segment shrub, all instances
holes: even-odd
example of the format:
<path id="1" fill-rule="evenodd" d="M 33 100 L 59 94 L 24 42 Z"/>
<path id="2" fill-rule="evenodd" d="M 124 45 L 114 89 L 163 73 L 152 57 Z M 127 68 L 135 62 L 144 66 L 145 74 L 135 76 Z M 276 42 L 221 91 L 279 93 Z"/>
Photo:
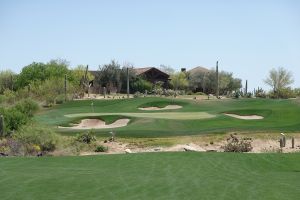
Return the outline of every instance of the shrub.
<path id="1" fill-rule="evenodd" d="M 298 98 L 300 95 L 300 88 L 295 88 L 294 91 L 295 94 Z"/>
<path id="2" fill-rule="evenodd" d="M 13 138 L 18 141 L 22 143 L 25 147 L 25 149 L 29 151 L 33 149 L 37 151 L 37 146 L 39 147 L 41 151 L 45 152 L 49 152 L 54 151 L 56 147 L 59 140 L 59 138 L 57 134 L 50 129 L 46 127 L 41 127 L 35 124 L 29 124 L 31 125 L 24 126 L 13 135 Z M 26 152 L 27 154 L 29 153 L 30 155 L 30 152 Z"/>
<path id="3" fill-rule="evenodd" d="M 166 92 L 164 93 L 166 97 L 167 96 L 174 96 L 175 92 L 174 90 L 169 89 L 164 91 Z"/>
<path id="4" fill-rule="evenodd" d="M 146 91 L 147 89 L 147 91 L 151 91 L 152 87 L 152 83 L 148 81 L 141 78 L 138 78 L 134 83 L 133 81 L 132 87 L 133 91 L 137 92 L 141 92 L 142 93 Z"/>
<path id="5" fill-rule="evenodd" d="M 253 93 L 249 92 L 245 94 L 246 99 L 247 98 L 251 98 L 252 96 L 252 94 Z"/>
<path id="6" fill-rule="evenodd" d="M 5 98 L 5 101 L 10 104 L 13 104 L 14 103 L 16 99 L 16 95 L 14 91 L 7 89 L 5 90 L 4 90 L 3 94 Z"/>
<path id="7" fill-rule="evenodd" d="M 135 92 L 133 96 L 135 98 L 141 97 L 143 94 L 139 92 Z"/>
<path id="8" fill-rule="evenodd" d="M 6 140 L 6 145 L 9 150 L 8 149 L 8 154 L 11 155 L 24 155 L 24 148 L 22 144 L 18 141 L 11 138 L 10 138 Z"/>
<path id="9" fill-rule="evenodd" d="M 267 97 L 266 93 L 263 89 L 259 88 L 257 88 L 259 89 L 255 91 L 255 97 L 262 98 L 266 98 Z"/>
<path id="10" fill-rule="evenodd" d="M 20 129 L 18 128 L 20 127 L 28 122 L 29 118 L 24 114 L 20 111 L 14 107 L 11 107 L 11 108 L 4 110 L 0 111 L 1 113 L 2 111 L 4 116 L 5 130 L 8 131 L 12 131 Z"/>
<path id="11" fill-rule="evenodd" d="M 153 89 L 152 93 L 153 91 L 153 94 L 158 95 L 162 95 L 164 92 L 165 91 L 161 88 L 155 88 L 157 89 Z"/>
<path id="12" fill-rule="evenodd" d="M 233 93 L 233 97 L 237 99 L 241 96 L 241 93 L 238 91 L 237 91 Z"/>
<path id="13" fill-rule="evenodd" d="M 93 130 L 83 133 L 80 134 L 76 136 L 76 141 L 83 143 L 89 144 L 94 141 L 96 141 L 96 136 L 95 138 L 94 131 Z"/>
<path id="14" fill-rule="evenodd" d="M 29 117 L 32 117 L 34 112 L 38 110 L 39 107 L 37 103 L 34 101 L 30 99 L 26 99 L 22 100 L 16 104 L 15 108 L 21 112 L 22 113 Z"/>
<path id="15" fill-rule="evenodd" d="M 197 92 L 194 94 L 199 95 L 207 95 L 205 93 L 201 92 Z"/>
<path id="16" fill-rule="evenodd" d="M 107 152 L 108 151 L 108 147 L 102 146 L 104 145 L 100 145 L 96 147 L 95 152 Z"/>
<path id="17" fill-rule="evenodd" d="M 236 137 L 232 135 L 227 139 L 227 143 L 223 148 L 225 152 L 248 152 L 252 150 L 252 148 L 251 141 L 247 140 L 240 140 Z"/>
<path id="18" fill-rule="evenodd" d="M 188 95 L 192 95 L 194 93 L 190 90 L 185 93 Z"/>
<path id="19" fill-rule="evenodd" d="M 58 95 L 55 99 L 55 103 L 58 104 L 62 104 L 65 100 L 65 95 Z"/>

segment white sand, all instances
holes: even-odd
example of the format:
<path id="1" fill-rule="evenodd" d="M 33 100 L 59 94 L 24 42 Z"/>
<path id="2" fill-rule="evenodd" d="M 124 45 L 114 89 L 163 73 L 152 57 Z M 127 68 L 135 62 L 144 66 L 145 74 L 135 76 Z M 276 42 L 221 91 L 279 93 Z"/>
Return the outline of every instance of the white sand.
<path id="1" fill-rule="evenodd" d="M 127 126 L 127 125 L 130 120 L 128 119 L 120 119 L 115 121 L 114 123 L 110 124 L 107 125 L 104 121 L 97 119 L 82 119 L 80 123 L 75 125 L 76 126 L 68 127 L 58 127 L 60 128 L 77 129 L 100 129 L 115 128 Z"/>
<path id="2" fill-rule="evenodd" d="M 241 116 L 241 115 L 232 114 L 224 113 L 225 115 L 239 119 L 248 120 L 256 120 L 263 119 L 264 117 L 257 115 L 245 115 Z"/>
<path id="3" fill-rule="evenodd" d="M 169 110 L 178 109 L 182 108 L 182 106 L 176 105 L 167 105 L 167 106 L 162 108 L 156 107 L 150 107 L 138 108 L 141 110 L 149 110 L 147 111 L 152 110 Z"/>

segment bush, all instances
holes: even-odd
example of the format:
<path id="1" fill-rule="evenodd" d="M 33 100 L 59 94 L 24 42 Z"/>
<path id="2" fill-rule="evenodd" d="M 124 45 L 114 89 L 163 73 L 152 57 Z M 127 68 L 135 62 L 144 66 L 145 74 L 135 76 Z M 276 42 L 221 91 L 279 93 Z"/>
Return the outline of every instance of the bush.
<path id="1" fill-rule="evenodd" d="M 131 86 L 133 91 L 137 92 L 141 92 L 142 93 L 146 91 L 147 89 L 147 91 L 151 91 L 152 87 L 152 83 L 148 81 L 141 78 L 138 78 Z"/>
<path id="2" fill-rule="evenodd" d="M 26 99 L 22 100 L 16 104 L 15 108 L 28 117 L 32 117 L 35 111 L 37 111 L 39 107 L 37 103 L 34 101 L 30 99 Z"/>
<path id="3" fill-rule="evenodd" d="M 133 96 L 135 98 L 141 97 L 143 94 L 139 92 L 135 92 Z"/>
<path id="4" fill-rule="evenodd" d="M 207 95 L 205 93 L 201 92 L 197 92 L 194 94 L 199 95 Z"/>
<path id="5" fill-rule="evenodd" d="M 156 88 L 158 89 L 153 89 L 152 93 L 153 91 L 153 94 L 157 95 L 161 95 L 165 92 L 164 91 L 162 88 Z"/>
<path id="6" fill-rule="evenodd" d="M 255 91 L 255 97 L 260 98 L 266 98 L 267 97 L 266 93 L 263 89 L 259 88 L 259 89 Z"/>
<path id="7" fill-rule="evenodd" d="M 95 138 L 94 131 L 93 130 L 83 133 L 80 134 L 76 136 L 76 141 L 83 143 L 89 144 L 94 141 L 96 141 L 96 136 Z"/>
<path id="8" fill-rule="evenodd" d="M 252 98 L 252 94 L 253 93 L 249 92 L 245 94 L 245 97 L 248 98 Z"/>
<path id="9" fill-rule="evenodd" d="M 58 104 L 62 104 L 65 100 L 65 95 L 58 95 L 55 99 L 55 103 Z"/>
<path id="10" fill-rule="evenodd" d="M 174 96 L 175 92 L 174 90 L 168 89 L 167 91 L 166 89 L 164 94 L 167 98 L 167 96 Z"/>
<path id="11" fill-rule="evenodd" d="M 21 143 L 22 143 L 25 148 L 25 153 L 27 154 L 31 154 L 39 149 L 44 152 L 50 152 L 54 151 L 57 145 L 59 140 L 59 136 L 54 132 L 50 129 L 46 127 L 42 127 L 38 126 L 35 124 L 29 124 L 31 125 L 24 126 L 13 135 L 13 138 Z"/>
<path id="12" fill-rule="evenodd" d="M 14 107 L 11 107 L 11 108 L 4 110 L 4 109 L 0 111 L 0 113 L 2 113 L 4 117 L 5 128 L 6 132 L 8 131 L 12 131 L 20 129 L 18 128 L 20 127 L 28 122 L 29 118 L 24 114 L 20 111 Z"/>
<path id="13" fill-rule="evenodd" d="M 289 88 L 284 88 L 286 89 L 283 89 L 279 92 L 270 92 L 268 95 L 269 98 L 276 99 L 280 98 L 281 99 L 296 98 L 296 95 L 294 91 Z"/>
<path id="14" fill-rule="evenodd" d="M 227 143 L 223 148 L 225 152 L 248 152 L 252 150 L 252 148 L 251 141 L 247 140 L 240 140 L 236 137 L 232 135 L 227 139 Z"/>
<path id="15" fill-rule="evenodd" d="M 233 98 L 237 98 L 236 99 L 240 98 L 241 94 L 239 91 L 237 91 L 233 93 Z"/>
<path id="16" fill-rule="evenodd" d="M 3 92 L 3 93 L 5 100 L 7 103 L 12 104 L 14 103 L 16 99 L 16 95 L 14 91 L 7 89 Z"/>
<path id="17" fill-rule="evenodd" d="M 107 152 L 108 151 L 108 147 L 102 146 L 104 145 L 100 145 L 96 147 L 95 152 Z"/>

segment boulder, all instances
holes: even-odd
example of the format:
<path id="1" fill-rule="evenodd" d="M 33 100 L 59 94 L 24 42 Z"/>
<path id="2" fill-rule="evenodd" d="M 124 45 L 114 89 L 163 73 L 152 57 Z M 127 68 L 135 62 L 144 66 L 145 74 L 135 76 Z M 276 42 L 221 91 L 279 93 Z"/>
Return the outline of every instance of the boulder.
<path id="1" fill-rule="evenodd" d="M 131 153 L 133 152 L 129 149 L 125 149 L 125 153 Z"/>

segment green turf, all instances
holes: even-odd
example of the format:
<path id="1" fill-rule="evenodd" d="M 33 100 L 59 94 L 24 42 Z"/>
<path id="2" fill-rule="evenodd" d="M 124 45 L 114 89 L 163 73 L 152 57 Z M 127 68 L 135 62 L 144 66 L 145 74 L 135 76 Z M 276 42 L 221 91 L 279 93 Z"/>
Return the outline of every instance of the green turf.
<path id="1" fill-rule="evenodd" d="M 58 199 L 62 200 L 87 199 L 127 199 L 131 200 L 150 199 L 173 199 L 226 199 L 230 200 L 265 199 L 293 199 L 299 199 L 300 193 L 300 154 L 249 154 L 227 153 L 194 153 L 183 152 L 179 153 L 152 153 L 75 157 L 58 157 L 24 158 L 16 157 L 0 158 L 0 200 L 39 200 Z"/>
<path id="2" fill-rule="evenodd" d="M 206 100 L 200 101 L 160 98 L 152 98 L 121 99 L 119 100 L 93 100 L 71 101 L 42 112 L 35 116 L 36 120 L 51 126 L 55 126 L 71 122 L 74 119 L 65 116 L 87 116 L 87 118 L 92 116 L 105 117 L 108 115 L 126 115 L 133 118 L 128 126 L 116 129 L 117 135 L 123 137 L 151 137 L 201 134 L 212 133 L 221 133 L 230 131 L 267 132 L 300 132 L 300 104 L 298 99 L 292 100 L 251 99 L 227 100 Z M 140 110 L 137 108 L 147 105 L 166 105 L 168 104 L 176 104 L 183 105 L 183 108 L 177 110 L 145 111 Z M 263 115 L 264 120 L 248 120 L 236 119 L 225 115 L 222 113 L 249 114 Z M 201 113 L 207 116 L 216 116 L 212 118 L 197 118 L 188 116 L 200 116 L 196 113 Z M 80 131 L 58 130 L 63 134 L 75 134 Z M 107 130 L 103 129 L 95 131 L 98 135 L 103 135 L 109 134 Z M 91 107 L 92 101 L 94 106 Z"/>
<path id="3" fill-rule="evenodd" d="M 67 117 L 81 117 L 81 118 L 93 116 L 92 117 L 106 116 L 110 116 L 119 115 L 138 118 L 146 118 L 163 119 L 167 119 L 186 120 L 194 120 L 201 119 L 212 118 L 216 116 L 205 112 L 163 112 L 161 113 L 84 113 L 74 114 L 64 115 Z"/>

